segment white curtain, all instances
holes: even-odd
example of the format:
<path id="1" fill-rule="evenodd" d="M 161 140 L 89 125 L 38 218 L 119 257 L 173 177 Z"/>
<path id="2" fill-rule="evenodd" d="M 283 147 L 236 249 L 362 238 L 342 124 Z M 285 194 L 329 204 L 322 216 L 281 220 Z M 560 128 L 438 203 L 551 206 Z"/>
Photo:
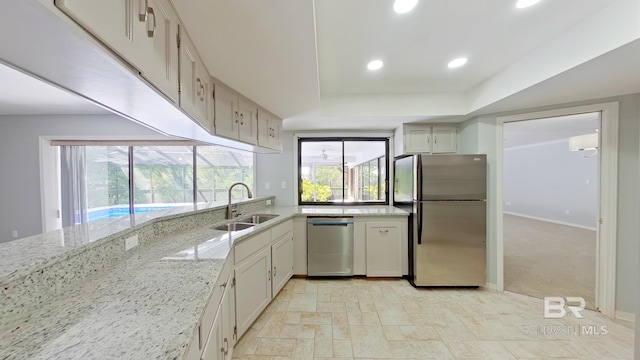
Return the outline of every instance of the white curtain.
<path id="1" fill-rule="evenodd" d="M 61 179 L 62 225 L 65 227 L 87 222 L 87 199 L 86 176 L 86 148 L 83 146 L 61 146 Z"/>

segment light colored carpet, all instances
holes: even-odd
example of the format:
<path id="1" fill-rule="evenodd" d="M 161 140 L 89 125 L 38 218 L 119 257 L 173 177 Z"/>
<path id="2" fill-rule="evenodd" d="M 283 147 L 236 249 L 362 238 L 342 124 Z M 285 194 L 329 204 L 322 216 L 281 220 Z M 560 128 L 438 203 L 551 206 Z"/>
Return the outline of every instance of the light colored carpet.
<path id="1" fill-rule="evenodd" d="M 504 214 L 504 278 L 505 290 L 538 298 L 542 298 L 546 296 L 580 296 L 586 299 L 588 309 L 595 309 L 596 237 L 596 232 L 512 215 Z"/>

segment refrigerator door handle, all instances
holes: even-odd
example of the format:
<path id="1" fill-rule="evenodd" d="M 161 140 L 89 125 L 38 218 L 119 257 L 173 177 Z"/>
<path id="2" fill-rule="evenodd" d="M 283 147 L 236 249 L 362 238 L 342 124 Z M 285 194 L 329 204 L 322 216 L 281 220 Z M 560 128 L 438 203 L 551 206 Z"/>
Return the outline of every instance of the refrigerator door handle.
<path id="1" fill-rule="evenodd" d="M 422 202 L 418 202 L 417 216 L 418 218 L 418 226 L 417 243 L 418 245 L 422 244 L 422 236 L 423 220 L 422 216 L 423 210 L 422 208 L 423 206 Z"/>

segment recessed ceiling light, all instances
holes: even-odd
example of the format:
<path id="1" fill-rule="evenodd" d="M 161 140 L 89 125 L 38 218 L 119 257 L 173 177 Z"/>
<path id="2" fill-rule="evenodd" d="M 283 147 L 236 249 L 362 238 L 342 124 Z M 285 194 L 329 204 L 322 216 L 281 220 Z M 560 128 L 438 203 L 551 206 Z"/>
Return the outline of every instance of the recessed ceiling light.
<path id="1" fill-rule="evenodd" d="M 448 63 L 448 67 L 451 68 L 456 68 L 466 64 L 467 60 L 467 58 L 457 58 Z"/>
<path id="2" fill-rule="evenodd" d="M 418 0 L 395 0 L 394 5 L 394 11 L 399 14 L 403 14 L 408 12 L 414 9 L 418 2 Z"/>
<path id="3" fill-rule="evenodd" d="M 368 69 L 372 71 L 379 70 L 383 65 L 383 61 L 381 60 L 374 60 L 370 62 L 369 62 L 367 66 Z"/>
<path id="4" fill-rule="evenodd" d="M 525 8 L 533 5 L 539 2 L 541 0 L 518 0 L 516 4 L 516 7 L 519 8 Z"/>

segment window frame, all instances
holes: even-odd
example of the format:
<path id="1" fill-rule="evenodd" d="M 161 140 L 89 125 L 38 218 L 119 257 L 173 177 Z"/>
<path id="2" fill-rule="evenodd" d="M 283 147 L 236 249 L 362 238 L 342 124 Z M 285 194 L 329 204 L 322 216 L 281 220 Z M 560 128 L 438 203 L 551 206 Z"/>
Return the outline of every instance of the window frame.
<path id="1" fill-rule="evenodd" d="M 333 206 L 359 206 L 386 205 L 390 205 L 389 192 L 389 175 L 390 149 L 389 147 L 390 141 L 389 137 L 358 137 L 351 136 L 347 137 L 299 137 L 297 140 L 297 182 L 298 186 L 297 201 L 297 205 L 304 206 L 312 205 Z M 335 201 L 302 201 L 303 188 L 302 183 L 302 144 L 305 142 L 342 142 L 342 163 L 344 164 L 345 153 L 344 152 L 344 143 L 349 141 L 373 141 L 385 143 L 385 154 L 382 156 L 386 158 L 384 165 L 384 174 L 385 178 L 384 183 L 384 188 L 385 201 L 344 201 L 346 188 L 346 181 L 343 170 L 342 181 L 342 197 L 343 201 L 339 202 Z M 368 160 L 369 162 L 380 157 Z M 378 161 L 379 166 L 382 162 Z M 377 183 L 381 184 L 380 179 Z"/>

